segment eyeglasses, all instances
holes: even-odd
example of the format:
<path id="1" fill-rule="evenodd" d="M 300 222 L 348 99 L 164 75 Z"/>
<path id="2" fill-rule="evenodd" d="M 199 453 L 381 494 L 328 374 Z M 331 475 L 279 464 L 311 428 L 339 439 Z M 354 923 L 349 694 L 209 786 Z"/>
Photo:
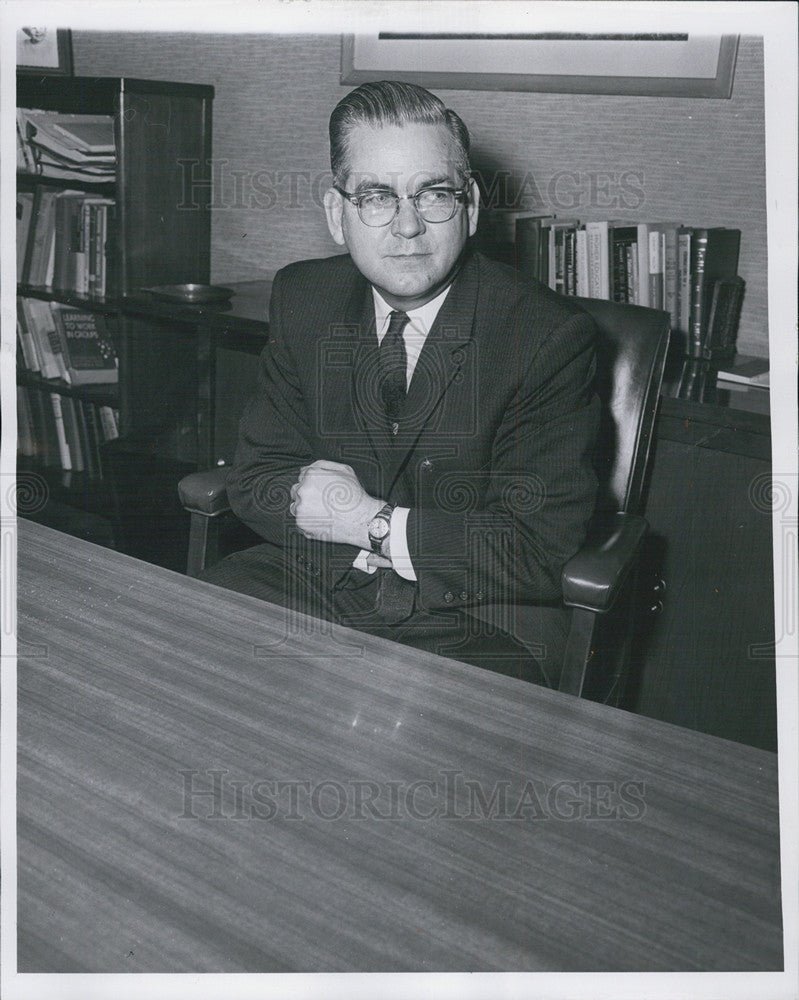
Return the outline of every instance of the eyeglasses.
<path id="1" fill-rule="evenodd" d="M 435 187 L 425 188 L 411 196 L 400 196 L 389 190 L 372 190 L 359 194 L 350 193 L 335 185 L 335 189 L 357 208 L 360 220 L 367 226 L 376 228 L 389 225 L 398 214 L 400 200 L 412 200 L 418 214 L 426 223 L 441 223 L 449 221 L 455 214 L 459 203 L 464 202 L 468 194 L 469 188 L 456 189 L 445 187 Z"/>

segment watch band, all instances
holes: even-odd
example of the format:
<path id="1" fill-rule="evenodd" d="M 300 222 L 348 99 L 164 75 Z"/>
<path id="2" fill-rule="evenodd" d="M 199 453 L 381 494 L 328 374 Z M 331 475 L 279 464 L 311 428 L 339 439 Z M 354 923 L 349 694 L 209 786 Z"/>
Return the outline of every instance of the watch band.
<path id="1" fill-rule="evenodd" d="M 386 503 L 377 513 L 368 524 L 368 535 L 372 552 L 376 554 L 382 554 L 383 546 L 390 533 L 390 528 L 391 516 L 394 509 L 394 504 L 390 503 Z"/>

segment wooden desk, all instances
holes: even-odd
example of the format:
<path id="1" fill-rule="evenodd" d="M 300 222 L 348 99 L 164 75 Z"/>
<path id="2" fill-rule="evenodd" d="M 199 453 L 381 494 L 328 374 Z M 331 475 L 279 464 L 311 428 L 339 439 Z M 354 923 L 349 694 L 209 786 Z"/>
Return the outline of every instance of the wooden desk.
<path id="1" fill-rule="evenodd" d="M 19 971 L 130 972 L 569 970 L 774 970 L 782 968 L 776 756 L 545 690 L 471 667 L 303 618 L 286 635 L 283 610 L 191 580 L 21 520 L 19 527 Z"/>

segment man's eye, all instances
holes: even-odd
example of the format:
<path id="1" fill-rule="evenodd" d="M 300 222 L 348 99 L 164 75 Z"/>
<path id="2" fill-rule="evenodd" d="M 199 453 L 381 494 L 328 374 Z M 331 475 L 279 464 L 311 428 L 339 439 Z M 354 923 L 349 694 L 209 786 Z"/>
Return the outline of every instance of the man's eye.
<path id="1" fill-rule="evenodd" d="M 447 203 L 450 197 L 451 192 L 446 189 L 438 189 L 434 188 L 425 190 L 420 193 L 418 197 L 422 204 L 426 206 L 433 206 Z"/>
<path id="2" fill-rule="evenodd" d="M 362 196 L 361 204 L 368 209 L 377 210 L 391 206 L 394 200 L 394 196 L 390 193 L 386 192 L 372 192 Z"/>

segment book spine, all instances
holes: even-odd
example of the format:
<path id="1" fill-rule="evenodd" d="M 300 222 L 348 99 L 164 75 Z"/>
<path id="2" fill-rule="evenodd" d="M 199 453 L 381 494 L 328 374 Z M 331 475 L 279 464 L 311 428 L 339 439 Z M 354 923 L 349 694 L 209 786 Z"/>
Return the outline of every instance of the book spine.
<path id="1" fill-rule="evenodd" d="M 55 427 L 58 445 L 61 467 L 65 471 L 70 471 L 72 467 L 71 457 L 67 440 L 60 395 L 57 393 L 50 393 L 50 398 L 55 421 Z"/>
<path id="2" fill-rule="evenodd" d="M 73 399 L 67 395 L 61 398 L 61 405 L 66 436 L 72 464 L 72 470 L 76 472 L 83 472 L 85 467 L 79 436 L 75 406 Z"/>
<path id="3" fill-rule="evenodd" d="M 99 411 L 100 423 L 105 441 L 113 440 L 119 437 L 118 427 L 113 408 L 109 406 L 99 406 Z"/>
<path id="4" fill-rule="evenodd" d="M 650 306 L 649 291 L 649 224 L 640 222 L 637 226 L 637 249 L 638 283 L 637 303 L 643 306 Z"/>
<path id="5" fill-rule="evenodd" d="M 628 282 L 629 293 L 628 300 L 634 304 L 639 304 L 638 300 L 639 286 L 639 268 L 638 261 L 637 244 L 630 244 L 628 248 L 628 261 L 629 283 Z"/>
<path id="6" fill-rule="evenodd" d="M 576 295 L 587 298 L 590 294 L 588 260 L 588 249 L 587 234 L 585 228 L 581 226 L 576 233 L 576 244 L 575 248 L 576 258 Z"/>
<path id="7" fill-rule="evenodd" d="M 691 281 L 691 231 L 684 228 L 678 232 L 678 294 L 679 320 L 677 329 L 687 337 L 689 333 L 690 323 Z"/>
<path id="8" fill-rule="evenodd" d="M 23 300 L 23 311 L 30 331 L 36 345 L 36 351 L 40 366 L 41 375 L 45 378 L 58 378 L 60 374 L 60 369 L 52 352 L 47 328 L 50 317 L 49 304 L 35 300 Z"/>
<path id="9" fill-rule="evenodd" d="M 703 336 L 702 321 L 704 276 L 708 239 L 707 230 L 695 229 L 693 233 L 691 263 L 690 323 L 689 329 L 688 352 L 691 357 L 700 358 L 703 353 Z"/>
<path id="10" fill-rule="evenodd" d="M 25 386 L 17 386 L 17 449 L 19 454 L 26 457 L 33 457 L 37 454 L 33 427 L 33 421 L 28 391 Z"/>
<path id="11" fill-rule="evenodd" d="M 608 232 L 608 222 L 586 222 L 586 227 L 589 249 L 589 270 L 591 286 L 591 297 L 602 299 L 610 299 L 610 278 Z"/>
<path id="12" fill-rule="evenodd" d="M 76 398 L 75 405 L 76 419 L 84 462 L 84 469 L 90 479 L 97 478 L 97 467 L 94 452 L 94 446 L 90 437 L 90 431 L 86 411 L 93 405 Z"/>
<path id="13" fill-rule="evenodd" d="M 664 297 L 663 301 L 664 309 L 670 313 L 670 324 L 672 329 L 677 329 L 679 324 L 678 277 L 678 245 L 677 230 L 675 226 L 670 225 L 665 227 L 663 232 L 664 242 L 663 264 L 664 278 Z"/>
<path id="14" fill-rule="evenodd" d="M 89 439 L 90 439 L 95 469 L 95 474 L 97 478 L 103 478 L 103 472 L 101 451 L 102 433 L 100 428 L 96 405 L 90 404 L 86 404 L 86 413 Z"/>
<path id="15" fill-rule="evenodd" d="M 17 324 L 19 333 L 24 365 L 31 372 L 37 373 L 41 371 L 41 367 L 34 339 L 29 329 L 22 301 L 18 299 L 17 306 Z"/>
<path id="16" fill-rule="evenodd" d="M 649 232 L 649 299 L 651 308 L 662 309 L 663 305 L 663 275 L 661 257 L 661 234 L 657 229 Z"/>

